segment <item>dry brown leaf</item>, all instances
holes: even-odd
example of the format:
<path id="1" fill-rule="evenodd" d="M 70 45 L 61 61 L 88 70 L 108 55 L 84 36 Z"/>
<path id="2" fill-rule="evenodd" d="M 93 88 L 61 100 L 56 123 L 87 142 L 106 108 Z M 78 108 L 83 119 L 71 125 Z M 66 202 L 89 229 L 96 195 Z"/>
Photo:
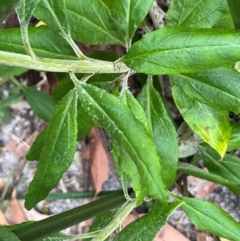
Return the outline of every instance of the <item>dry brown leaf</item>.
<path id="1" fill-rule="evenodd" d="M 129 214 L 122 223 L 122 228 L 126 227 L 127 225 L 134 221 L 139 217 L 143 216 L 145 214 L 134 215 L 136 214 Z"/>
<path id="2" fill-rule="evenodd" d="M 30 147 L 26 142 L 23 142 L 17 146 L 15 152 L 15 154 L 17 158 L 25 156 L 28 152 Z"/>
<path id="3" fill-rule="evenodd" d="M 220 184 L 218 184 L 205 180 L 196 177 L 190 176 L 188 176 L 187 179 L 189 184 L 191 184 L 191 188 L 189 190 L 192 195 L 197 198 L 202 199 L 204 198 L 218 186 Z"/>
<path id="4" fill-rule="evenodd" d="M 9 208 L 6 213 L 6 217 L 9 223 L 12 224 L 18 224 L 23 222 L 26 221 L 26 218 L 22 209 L 17 199 L 14 197 L 11 202 L 11 204 Z"/>
<path id="5" fill-rule="evenodd" d="M 4 189 L 5 187 L 5 183 L 6 184 L 4 179 L 2 178 L 0 178 L 0 191 L 1 193 Z"/>
<path id="6" fill-rule="evenodd" d="M 94 218 L 93 218 L 86 220 L 82 222 L 77 225 L 78 233 L 80 234 L 87 233 L 91 226 L 93 222 Z"/>
<path id="7" fill-rule="evenodd" d="M 26 222 L 26 218 L 19 204 L 17 199 L 16 198 L 12 199 L 11 206 L 11 210 L 10 208 L 12 216 L 11 222 L 15 224 L 24 222 L 25 220 Z"/>
<path id="8" fill-rule="evenodd" d="M 22 209 L 23 212 L 26 218 L 26 220 L 31 221 L 38 221 L 46 218 L 50 216 L 48 215 L 42 214 L 35 210 L 34 208 L 29 211 L 25 209 L 24 205 L 24 201 L 22 200 L 18 202 L 20 203 L 19 204 Z"/>
<path id="9" fill-rule="evenodd" d="M 9 225 L 9 224 L 6 219 L 4 215 L 0 209 L 0 225 Z"/>
<path id="10" fill-rule="evenodd" d="M 203 231 L 197 230 L 196 231 L 196 240 L 199 241 L 207 241 L 209 236 L 209 234 Z M 210 241 L 210 239 L 208 240 Z"/>
<path id="11" fill-rule="evenodd" d="M 94 188 L 97 195 L 102 189 L 102 185 L 108 178 L 109 157 L 106 149 L 103 143 L 99 128 L 97 127 L 93 127 L 89 134 L 90 148 L 91 171 L 91 172 Z"/>
<path id="12" fill-rule="evenodd" d="M 170 225 L 168 224 L 166 224 L 156 236 L 154 240 L 155 241 L 191 241 L 187 238 L 177 230 Z"/>
<path id="13" fill-rule="evenodd" d="M 38 133 L 38 131 L 36 131 L 32 133 L 25 141 L 21 141 L 16 135 L 12 134 L 10 139 L 3 149 L 3 150 L 8 151 L 10 151 L 14 153 L 17 158 L 25 156 L 29 150 L 31 144 L 32 144 Z"/>
<path id="14" fill-rule="evenodd" d="M 8 151 L 15 152 L 16 148 L 19 143 L 19 141 L 15 138 L 12 136 L 11 136 L 10 140 L 7 142 L 3 149 L 4 151 Z"/>

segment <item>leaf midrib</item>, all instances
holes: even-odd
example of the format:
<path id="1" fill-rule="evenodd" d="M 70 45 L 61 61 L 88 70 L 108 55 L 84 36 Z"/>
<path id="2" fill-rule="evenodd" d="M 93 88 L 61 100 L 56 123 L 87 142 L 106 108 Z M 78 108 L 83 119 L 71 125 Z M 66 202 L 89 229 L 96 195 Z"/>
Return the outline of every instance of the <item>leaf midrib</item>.
<path id="1" fill-rule="evenodd" d="M 125 43 L 121 41 L 115 36 L 110 32 L 106 30 L 108 29 L 101 28 L 103 27 L 101 26 L 87 18 L 85 17 L 87 16 L 79 15 L 81 14 L 75 12 L 74 10 L 67 8 L 68 11 L 76 15 L 80 18 L 85 19 L 85 21 L 89 22 L 90 23 L 96 27 L 96 28 L 100 29 L 100 31 L 104 33 L 108 36 L 109 36 L 115 41 L 117 42 L 115 43 L 119 43 L 119 44 L 124 46 Z"/>
<path id="2" fill-rule="evenodd" d="M 203 81 L 196 79 L 198 78 L 193 78 L 187 75 L 182 74 L 178 74 L 179 76 L 183 76 L 183 80 L 185 78 L 191 80 L 187 83 L 201 95 L 206 99 L 204 96 L 192 83 L 194 80 L 197 84 L 202 83 L 203 87 L 205 85 L 213 89 L 217 89 L 218 91 L 223 92 L 229 97 L 227 98 L 232 98 L 238 102 L 240 103 L 240 97 L 237 97 L 235 96 L 231 93 L 227 92 L 223 89 L 218 86 L 217 86 L 213 84 L 210 83 L 212 82 L 201 82 Z M 179 84 L 175 81 L 173 82 L 177 85 Z M 209 101 L 211 101 L 210 98 Z M 213 102 L 212 102 L 213 104 L 215 103 Z M 193 81 L 191 81 L 192 79 Z"/>
<path id="3" fill-rule="evenodd" d="M 48 151 L 45 150 L 48 149 L 49 149 L 49 144 L 45 142 L 40 157 L 39 164 L 40 166 L 42 162 L 40 160 L 45 157 L 45 155 L 49 156 L 47 157 L 48 161 L 46 166 L 44 170 L 44 172 L 41 176 L 41 181 L 39 185 L 36 193 L 35 198 L 38 199 L 38 194 L 41 188 L 39 187 L 41 187 L 46 175 L 46 173 L 48 169 L 49 165 L 51 161 L 50 161 L 54 151 L 55 151 L 55 148 L 57 141 L 55 141 L 52 147 L 51 153 L 49 154 L 45 154 L 46 152 L 48 153 Z M 71 106 L 70 104 L 72 103 L 74 96 L 75 95 L 73 95 L 66 109 L 65 110 L 64 116 L 62 116 L 61 127 L 59 129 L 55 140 L 56 140 L 57 140 L 60 134 L 60 132 L 63 126 L 62 125 L 64 121 L 68 114 L 68 110 Z M 50 134 L 46 133 L 47 134 L 45 140 L 48 140 L 48 135 Z"/>
<path id="4" fill-rule="evenodd" d="M 185 206 L 184 205 L 188 206 L 189 209 L 193 210 L 193 212 L 198 212 L 196 213 L 200 216 L 202 216 L 206 218 L 211 220 L 212 221 L 216 222 L 217 224 L 218 225 L 224 229 L 230 232 L 230 233 L 234 234 L 235 237 L 239 238 L 239 234 L 238 236 L 235 232 L 233 233 L 232 230 L 228 229 L 230 228 L 226 228 L 226 225 L 223 225 L 215 220 L 211 217 L 205 215 L 200 211 L 197 209 L 195 209 L 191 206 L 185 202 L 185 203 L 181 205 Z"/>
<path id="5" fill-rule="evenodd" d="M 122 59 L 124 60 L 122 61 L 129 61 L 137 59 L 144 59 L 146 62 L 146 58 L 150 57 L 153 55 L 164 54 L 168 54 L 172 52 L 189 51 L 189 52 L 197 50 L 199 51 L 203 51 L 206 47 L 209 52 L 209 49 L 217 48 L 218 50 L 216 53 L 220 54 L 219 53 L 219 48 L 224 47 L 225 47 L 223 50 L 230 46 L 236 47 L 234 50 L 236 51 L 237 48 L 239 48 L 239 44 L 230 44 L 228 45 L 211 45 L 197 46 L 193 46 L 181 48 L 177 48 L 158 50 L 146 51 L 142 53 L 129 58 L 126 54 L 126 57 Z M 182 56 L 182 53 L 181 54 Z"/>
<path id="6" fill-rule="evenodd" d="M 205 154 L 210 160 L 211 161 L 214 163 L 215 163 L 216 166 L 220 166 L 224 171 L 224 172 L 228 172 L 230 176 L 232 175 L 239 181 L 240 181 L 239 178 L 232 173 L 231 170 L 230 170 L 225 166 L 221 165 L 220 162 L 216 161 L 214 158 L 213 159 L 211 155 L 206 152 L 204 152 L 204 156 Z"/>

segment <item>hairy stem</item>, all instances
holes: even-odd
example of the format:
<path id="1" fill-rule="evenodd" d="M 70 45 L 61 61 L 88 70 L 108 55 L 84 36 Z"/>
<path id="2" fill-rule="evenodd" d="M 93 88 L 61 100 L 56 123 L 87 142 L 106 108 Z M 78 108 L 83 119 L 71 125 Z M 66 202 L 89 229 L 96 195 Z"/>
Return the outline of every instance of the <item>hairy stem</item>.
<path id="1" fill-rule="evenodd" d="M 22 28 L 21 26 L 22 37 L 23 43 L 28 54 L 31 56 L 32 60 L 35 60 L 36 58 L 36 56 L 34 52 L 31 47 L 29 40 L 28 34 L 28 30 L 27 26 L 23 26 Z"/>
<path id="2" fill-rule="evenodd" d="M 4 51 L 0 51 L 0 64 L 11 66 L 21 67 L 25 68 L 38 70 L 48 72 L 46 71 L 57 72 L 63 72 L 86 73 L 121 73 L 128 72 L 129 68 L 125 64 L 120 62 L 116 63 L 105 61 L 91 59 L 85 60 L 70 60 L 54 59 L 38 57 L 34 60 L 29 56 L 21 54 L 13 53 Z"/>

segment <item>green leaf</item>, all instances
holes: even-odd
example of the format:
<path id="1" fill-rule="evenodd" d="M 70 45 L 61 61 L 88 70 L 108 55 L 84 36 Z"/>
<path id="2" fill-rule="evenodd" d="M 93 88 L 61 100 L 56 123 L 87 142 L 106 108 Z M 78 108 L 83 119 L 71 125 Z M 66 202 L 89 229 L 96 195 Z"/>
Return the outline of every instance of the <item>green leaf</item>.
<path id="1" fill-rule="evenodd" d="M 76 146 L 77 132 L 77 95 L 75 90 L 68 93 L 56 107 L 54 111 L 53 115 L 49 124 L 46 131 L 46 136 L 44 146 L 42 152 L 40 156 L 39 164 L 33 180 L 30 184 L 26 196 L 25 203 L 25 207 L 29 210 L 41 200 L 46 198 L 51 189 L 54 188 L 61 178 L 63 173 L 67 170 L 71 163 L 74 156 Z"/>
<path id="2" fill-rule="evenodd" d="M 70 33 L 70 28 L 67 17 L 66 16 L 66 1 L 64 0 L 60 0 L 57 2 L 50 0 L 41 0 L 41 1 L 37 10 L 39 10 L 39 7 L 41 7 L 42 15 L 39 15 L 44 17 L 44 19 L 42 19 L 44 22 L 58 31 L 63 35 Z M 38 12 L 38 11 L 35 11 L 36 16 Z"/>
<path id="3" fill-rule="evenodd" d="M 144 19 L 148 12 L 153 2 L 153 0 L 123 0 L 121 1 L 117 0 L 113 0 L 109 5 L 114 20 L 119 29 L 122 31 L 125 37 L 126 41 L 126 46 L 129 46 L 129 43 L 138 27 Z"/>
<path id="4" fill-rule="evenodd" d="M 111 210 L 107 212 L 96 217 L 91 225 L 91 226 L 89 230 L 89 232 L 98 231 L 102 230 L 106 225 L 107 227 L 107 223 L 108 225 L 109 223 L 113 218 L 116 214 L 118 210 L 119 209 L 113 209 L 115 210 Z M 89 241 L 92 239 L 88 238 L 86 239 L 83 240 L 85 241 Z M 107 240 L 109 239 L 104 239 Z"/>
<path id="5" fill-rule="evenodd" d="M 61 232 L 54 234 L 40 241 L 60 241 L 69 240 L 67 241 L 72 240 L 77 240 L 81 239 L 81 240 L 86 237 L 91 237 L 91 238 L 97 235 L 97 232 L 88 233 L 76 235 L 67 235 Z"/>
<path id="6" fill-rule="evenodd" d="M 53 92 L 52 96 L 58 101 L 60 101 L 68 92 L 74 88 L 74 85 L 71 79 L 70 78 L 68 73 L 60 73 L 60 76 L 58 76 L 59 81 L 53 91 Z M 83 75 L 82 76 L 83 78 Z"/>
<path id="7" fill-rule="evenodd" d="M 109 74 L 99 73 L 92 76 L 88 79 L 88 83 L 92 84 L 99 87 L 110 91 L 116 83 L 117 82 L 112 80 L 114 80 L 120 76 L 120 74 L 108 73 Z M 53 95 L 56 100 L 61 100 L 61 98 L 71 90 L 74 86 L 74 85 L 69 75 L 70 74 L 64 73 L 66 74 L 60 73 L 62 74 L 58 74 L 59 83 L 58 83 L 53 92 Z M 102 60 L 112 62 L 116 61 L 117 59 L 121 57 L 117 54 L 112 52 L 102 51 L 94 51 L 87 55 L 89 58 L 93 58 L 98 60 Z M 77 78 L 80 79 L 85 75 L 83 74 L 76 74 Z"/>
<path id="8" fill-rule="evenodd" d="M 194 131 L 190 129 L 188 125 L 183 121 L 177 131 L 178 135 L 178 144 L 179 154 L 179 158 L 183 158 L 196 154 L 198 151 L 199 153 L 198 144 L 203 141 Z"/>
<path id="9" fill-rule="evenodd" d="M 227 151 L 230 151 L 240 149 L 240 123 L 230 122 L 232 129 L 232 133 L 228 146 Z"/>
<path id="10" fill-rule="evenodd" d="M 34 221 L 24 221 L 24 222 L 16 224 L 15 224 L 4 226 L 5 228 L 11 231 L 16 230 L 16 229 L 24 227 L 30 224 L 34 223 Z"/>
<path id="11" fill-rule="evenodd" d="M 231 15 L 230 11 L 228 11 L 228 12 L 224 14 L 220 20 L 214 25 L 214 28 L 225 29 L 235 29 Z"/>
<path id="12" fill-rule="evenodd" d="M 13 11 L 15 6 L 18 4 L 19 0 L 1 0 L 0 5 L 0 25 L 1 25 L 4 19 Z"/>
<path id="13" fill-rule="evenodd" d="M 72 235 L 67 235 L 63 233 L 59 232 L 49 236 L 49 237 L 40 240 L 43 241 L 55 241 L 53 240 L 62 241 L 67 240 L 80 238 L 84 238 L 84 236 L 90 235 L 88 234 Z M 4 228 L 6 228 L 8 230 L 15 230 L 21 228 L 30 224 L 35 223 L 32 221 L 26 221 L 21 223 L 9 226 L 5 226 Z M 1 241 L 2 241 L 2 239 L 0 239 Z M 5 241 L 5 239 L 3 240 L 4 241 Z M 8 238 L 7 240 L 9 240 Z"/>
<path id="14" fill-rule="evenodd" d="M 119 79 L 117 82 L 116 80 L 120 75 L 121 74 L 108 73 L 110 74 L 98 73 L 89 78 L 87 82 L 98 87 L 106 90 L 111 92 L 114 87 L 119 83 Z M 109 61 L 113 62 L 120 58 L 121 56 L 115 53 L 104 51 L 92 51 L 88 56 L 88 57 L 100 60 Z M 80 79 L 79 75 L 75 75 L 79 78 L 77 79 Z"/>
<path id="15" fill-rule="evenodd" d="M 80 104 L 81 103 L 78 103 L 77 122 L 78 131 L 77 129 L 78 136 L 77 134 L 77 140 L 80 140 L 84 138 L 90 131 L 94 125 L 93 121 L 91 119 L 88 114 L 84 111 Z M 39 133 L 32 145 L 29 151 L 26 156 L 26 159 L 29 161 L 38 161 L 40 160 L 40 156 L 44 146 L 46 134 L 46 130 L 42 131 L 44 132 Z"/>
<path id="16" fill-rule="evenodd" d="M 117 27 L 115 23 L 112 18 L 109 8 L 105 5 L 103 1 L 96 0 L 92 0 L 91 2 L 83 0 L 78 1 L 72 0 L 68 0 L 66 3 L 66 15 L 70 27 L 70 31 L 74 39 L 80 42 L 88 44 L 113 44 L 126 45 L 124 40 L 125 36 L 122 33 Z M 55 12 L 49 12 L 45 5 L 45 1 L 41 1 L 36 10 L 35 13 L 37 17 L 45 22 L 52 24 L 50 19 Z"/>
<path id="17" fill-rule="evenodd" d="M 91 52 L 88 55 L 88 57 L 101 60 L 111 61 L 113 62 L 120 58 L 122 55 L 122 54 L 120 55 L 116 53 L 112 52 L 110 52 L 102 50 L 95 50 Z"/>
<path id="18" fill-rule="evenodd" d="M 20 95 L 19 94 L 19 88 L 14 86 L 12 86 L 9 91 L 9 95 L 8 98 L 4 99 L 0 101 L 0 123 L 3 123 L 1 124 L 8 122 L 11 118 L 11 114 L 10 109 L 9 107 L 13 104 L 20 101 L 21 99 Z"/>
<path id="19" fill-rule="evenodd" d="M 234 24 L 234 25 L 236 29 L 240 29 L 240 20 L 239 16 L 240 12 L 240 6 L 239 2 L 237 2 L 233 0 L 227 0 L 227 1 L 231 14 Z"/>
<path id="20" fill-rule="evenodd" d="M 125 159 L 120 156 L 120 153 L 117 147 L 112 143 L 111 142 L 111 147 L 112 157 L 113 159 L 116 172 L 117 175 L 120 183 L 122 187 L 123 192 L 126 199 L 130 199 L 128 192 L 128 179 L 126 173 L 124 173 L 123 169 L 121 166 L 120 158 L 124 161 Z M 136 203 L 138 206 L 139 199 L 138 195 L 136 193 Z M 137 169 L 134 163 L 133 163 L 130 158 L 130 163 L 133 165 L 135 169 Z M 137 182 L 138 180 L 137 184 L 141 187 L 141 182 L 138 178 Z M 138 192 L 134 189 L 133 189 L 135 193 Z M 131 183 L 132 187 L 134 184 Z M 136 176 L 139 177 L 139 174 Z M 143 202 L 143 199 L 142 200 Z"/>
<path id="21" fill-rule="evenodd" d="M 10 109 L 5 107 L 0 107 L 0 124 L 2 124 L 6 123 L 11 120 L 12 116 L 11 115 Z"/>
<path id="22" fill-rule="evenodd" d="M 118 98 L 98 88 L 84 83 L 76 82 L 75 85 L 77 86 L 79 93 L 79 98 L 85 111 L 91 116 L 96 124 L 105 128 L 111 135 L 113 143 L 130 157 L 137 167 L 142 179 L 142 185 L 148 190 L 148 194 L 154 198 L 160 199 L 162 202 L 166 202 L 167 194 L 166 190 L 161 177 L 161 166 L 159 161 L 159 157 L 151 138 L 142 123 L 137 120 L 127 106 L 120 102 Z"/>
<path id="23" fill-rule="evenodd" d="M 31 147 L 30 148 L 30 149 L 25 157 L 28 161 L 39 161 L 40 159 L 41 154 L 44 146 L 46 135 L 46 130 L 47 132 L 46 128 L 45 130 L 38 134 Z"/>
<path id="24" fill-rule="evenodd" d="M 77 140 L 81 140 L 88 135 L 88 134 L 93 127 L 94 125 L 94 123 L 91 117 L 84 109 L 81 105 L 80 101 L 78 102 L 77 117 L 77 122 L 78 126 L 77 133 Z"/>
<path id="25" fill-rule="evenodd" d="M 240 195 L 240 186 L 239 188 L 240 181 L 236 182 L 230 180 L 226 175 L 222 176 L 216 171 L 215 170 L 215 174 L 210 172 L 212 171 L 210 170 L 209 169 L 210 173 L 203 170 L 193 165 L 187 163 L 179 162 L 178 171 L 190 175 L 207 180 L 213 182 L 221 184 L 227 187 L 235 193 L 239 195 Z"/>
<path id="26" fill-rule="evenodd" d="M 12 85 L 9 91 L 9 96 L 7 98 L 0 101 L 0 107 L 2 108 L 9 107 L 13 104 L 17 102 L 20 102 L 21 100 L 20 94 L 19 93 L 19 89 L 17 87 L 13 86 Z"/>
<path id="27" fill-rule="evenodd" d="M 147 82 L 140 93 L 137 98 L 139 102 L 143 108 L 147 117 L 148 121 L 152 134 L 158 153 L 160 157 L 160 161 L 162 168 L 162 176 L 164 184 L 168 187 L 175 181 L 178 159 L 178 145 L 177 134 L 171 119 L 170 119 L 159 94 L 154 88 L 152 80 L 149 78 Z"/>
<path id="28" fill-rule="evenodd" d="M 176 203 L 172 203 L 167 206 L 162 206 L 161 208 L 154 210 L 143 216 L 139 218 L 135 221 L 131 223 L 127 226 L 115 237 L 114 241 L 140 241 L 153 240 L 158 231 L 166 224 L 168 218 L 173 212 L 181 203 L 182 202 L 174 202 Z"/>
<path id="29" fill-rule="evenodd" d="M 79 100 L 78 102 L 77 117 L 78 129 L 78 133 L 77 140 L 80 140 L 84 138 L 90 131 L 94 125 L 94 123 L 91 118 L 84 110 L 81 105 L 81 103 Z M 54 88 L 53 96 L 56 100 L 60 101 L 68 92 L 74 88 L 74 85 L 68 74 L 57 84 L 57 85 L 55 89 Z M 80 76 L 84 76 L 81 74 L 77 75 Z"/>
<path id="30" fill-rule="evenodd" d="M 206 145 L 202 144 L 200 148 L 204 162 L 209 171 L 210 172 L 236 183 L 240 183 L 240 175 L 239 171 L 240 165 L 240 159 L 237 157 L 232 155 L 226 154 L 221 160 L 221 158 L 217 152 L 205 144 Z"/>
<path id="31" fill-rule="evenodd" d="M 221 110 L 231 111 L 237 114 L 240 112 L 240 76 L 238 72 L 232 69 L 228 68 L 218 68 L 216 69 L 205 70 L 194 74 L 185 74 L 171 75 L 171 81 L 174 86 L 172 87 L 178 86 L 178 88 L 183 89 L 186 94 L 191 98 L 193 98 L 200 102 Z"/>
<path id="32" fill-rule="evenodd" d="M 185 0 L 180 1 L 176 0 L 172 0 L 167 15 L 167 22 L 166 27 L 172 27 L 179 26 L 193 28 L 211 28 L 221 19 L 223 15 L 229 13 L 229 9 L 226 0 L 214 0 L 216 1 L 208 0 L 195 0 L 197 1 Z M 206 10 L 206 6 L 208 6 L 207 8 Z"/>
<path id="33" fill-rule="evenodd" d="M 28 25 L 34 11 L 40 1 L 41 0 L 21 0 L 16 9 L 20 23 L 21 32 L 22 36 L 23 43 L 29 55 L 33 58 L 35 58 L 35 54 L 32 49 L 29 41 L 28 30 Z"/>
<path id="34" fill-rule="evenodd" d="M 0 65 L 0 76 L 2 77 L 6 77 L 15 75 L 19 75 L 27 71 L 28 70 L 24 68 L 16 67 L 5 66 Z"/>
<path id="35" fill-rule="evenodd" d="M 178 197 L 176 198 L 185 201 L 181 206 L 183 210 L 188 216 L 190 218 L 194 225 L 201 229 L 211 233 L 228 239 L 234 241 L 239 241 L 240 237 L 239 231 L 240 227 L 240 224 L 233 219 L 229 214 L 225 212 L 217 206 L 215 204 L 204 201 L 197 199 L 188 198 L 184 197 Z"/>
<path id="36" fill-rule="evenodd" d="M 151 135 L 150 127 L 148 123 L 148 120 L 146 116 L 143 108 L 132 94 L 129 90 L 122 90 L 119 97 L 120 101 L 126 105 L 130 110 L 137 120 L 143 124 L 147 132 Z"/>
<path id="37" fill-rule="evenodd" d="M 66 40 L 79 58 L 85 59 L 85 58 L 81 51 L 75 43 L 72 38 L 69 24 L 67 14 L 66 4 L 66 0 L 60 0 L 56 1 L 52 0 L 41 0 L 42 12 L 44 9 L 44 22 L 45 22 L 50 26 L 51 26 L 59 32 Z"/>
<path id="38" fill-rule="evenodd" d="M 110 91 L 113 89 L 113 88 L 119 81 L 120 80 L 116 81 L 113 80 L 120 76 L 119 74 L 96 74 L 89 78 L 87 82 L 100 88 L 103 89 Z M 74 86 L 74 85 L 68 74 L 65 74 L 67 75 L 63 77 L 56 86 L 53 92 L 53 97 L 57 100 L 61 100 L 61 98 L 69 92 Z M 80 79 L 85 75 L 82 74 L 76 74 L 77 78 Z"/>
<path id="39" fill-rule="evenodd" d="M 102 89 L 104 89 L 110 92 L 112 92 L 112 91 L 117 84 L 117 87 L 120 81 L 118 78 L 119 76 L 120 78 L 120 74 L 116 74 L 112 73 L 108 74 L 100 73 L 102 74 L 96 74 L 91 77 L 88 81 L 88 83 L 98 87 Z"/>
<path id="40" fill-rule="evenodd" d="M 117 146 L 112 143 L 112 153 L 115 166 L 118 177 L 121 183 L 124 190 L 126 191 L 127 187 L 126 188 L 127 183 L 126 176 L 130 181 L 131 185 L 135 193 L 137 206 L 142 204 L 144 198 L 147 194 L 147 190 L 142 182 L 142 178 L 139 172 L 137 167 L 130 157 L 129 157 L 127 153 L 123 152 L 121 152 Z"/>
<path id="41" fill-rule="evenodd" d="M 223 157 L 226 151 L 231 135 L 231 128 L 229 119 L 227 111 L 222 111 L 211 107 L 192 98 L 188 96 L 188 92 L 185 93 L 185 89 L 178 87 L 180 86 L 173 85 L 172 88 L 173 97 L 176 104 L 184 119 L 192 130 L 195 132 L 205 141 L 212 147 Z"/>
<path id="42" fill-rule="evenodd" d="M 127 181 L 124 175 L 126 175 L 129 180 L 134 191 L 136 196 L 136 201 L 137 205 L 141 205 L 147 193 L 147 191 L 143 184 L 142 186 L 141 176 L 138 171 L 138 168 L 128 155 L 127 153 L 121 152 L 120 152 L 116 146 L 112 145 L 113 147 L 114 160 L 117 173 L 122 184 L 123 185 L 127 186 Z M 149 135 L 151 136 L 150 129 L 146 116 L 142 107 L 141 106 L 129 90 L 123 89 L 120 94 L 119 100 L 127 106 L 137 120 L 142 123 L 146 130 Z"/>
<path id="43" fill-rule="evenodd" d="M 20 240 L 16 235 L 6 228 L 4 227 L 0 227 L 0 241 L 20 241 Z"/>
<path id="44" fill-rule="evenodd" d="M 38 116 L 44 120 L 48 122 L 49 121 L 51 117 L 56 104 L 57 103 L 53 97 L 46 93 L 41 91 L 39 91 L 35 88 L 21 85 L 21 87 L 20 87 L 23 92 L 25 96 L 27 101 L 31 107 L 34 113 Z"/>
<path id="45" fill-rule="evenodd" d="M 163 74 L 194 73 L 201 70 L 226 66 L 233 66 L 235 62 L 239 60 L 240 51 L 238 46 L 240 45 L 240 32 L 231 30 L 209 29 L 195 29 L 175 27 L 176 28 L 164 28 L 147 34 L 139 41 L 133 44 L 123 59 L 123 62 L 131 68 L 138 72 L 143 73 L 156 75 Z"/>
<path id="46" fill-rule="evenodd" d="M 61 59 L 77 59 L 73 51 L 66 41 L 54 30 L 46 26 L 42 26 L 38 27 L 31 27 L 28 29 L 30 41 L 31 46 L 33 50 L 38 57 L 45 57 Z M 21 33 L 19 28 L 10 28 L 8 29 L 4 29 L 0 30 L 0 50 L 5 51 L 17 53 L 26 54 L 25 48 L 22 42 Z"/>
<path id="47" fill-rule="evenodd" d="M 18 14 L 20 22 L 23 27 L 27 27 L 34 11 L 40 1 L 41 0 L 21 0 L 17 7 L 16 6 L 16 10 Z"/>
<path id="48" fill-rule="evenodd" d="M 12 80 L 23 92 L 25 96 L 27 101 L 33 110 L 35 114 L 39 116 L 41 118 L 46 121 L 49 121 L 51 117 L 53 110 L 56 104 L 56 102 L 53 97 L 46 93 L 38 90 L 32 87 L 24 86 L 19 83 L 18 82 L 17 80 L 13 79 Z"/>

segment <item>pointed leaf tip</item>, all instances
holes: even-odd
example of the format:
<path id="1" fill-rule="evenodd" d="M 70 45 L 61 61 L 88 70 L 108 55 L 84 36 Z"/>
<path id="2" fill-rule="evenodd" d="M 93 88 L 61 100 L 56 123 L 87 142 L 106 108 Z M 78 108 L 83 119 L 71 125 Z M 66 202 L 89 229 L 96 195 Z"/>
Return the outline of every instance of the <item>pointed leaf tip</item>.
<path id="1" fill-rule="evenodd" d="M 29 186 L 25 201 L 25 206 L 28 210 L 32 208 L 40 201 L 47 197 L 48 194 L 55 186 L 60 180 L 63 173 L 67 170 L 71 163 L 73 159 L 76 148 L 77 130 L 77 94 L 75 90 L 73 90 L 68 93 L 56 107 L 53 113 L 53 115 L 49 124 L 46 131 L 46 135 L 44 144 L 43 149 L 41 153 L 39 162 L 37 170 L 32 181 Z"/>

